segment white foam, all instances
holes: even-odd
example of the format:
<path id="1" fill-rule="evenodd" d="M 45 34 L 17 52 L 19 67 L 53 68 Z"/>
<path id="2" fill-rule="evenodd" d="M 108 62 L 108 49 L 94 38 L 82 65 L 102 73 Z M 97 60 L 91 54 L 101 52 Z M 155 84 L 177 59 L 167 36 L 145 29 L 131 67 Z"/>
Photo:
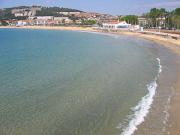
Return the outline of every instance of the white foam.
<path id="1" fill-rule="evenodd" d="M 142 98 L 139 102 L 137 106 L 133 107 L 134 114 L 130 117 L 130 119 L 129 123 L 127 127 L 122 130 L 124 131 L 120 134 L 123 135 L 132 135 L 135 131 L 136 129 L 137 131 L 137 126 L 141 124 L 144 120 L 144 119 L 147 115 L 149 113 L 149 109 L 150 109 L 153 102 L 153 98 L 156 92 L 157 86 L 157 79 L 162 71 L 162 67 L 160 63 L 160 59 L 158 57 L 157 60 L 159 65 L 159 69 L 158 74 L 156 78 L 149 84 L 147 85 L 148 93 L 148 94 L 143 97 Z"/>
<path id="2" fill-rule="evenodd" d="M 88 31 L 84 30 L 78 30 L 78 32 L 81 32 L 95 34 L 102 35 L 112 37 L 116 39 L 120 37 L 120 35 L 115 35 L 117 34 L 103 32 L 94 31 L 90 31 L 86 30 Z"/>
<path id="3" fill-rule="evenodd" d="M 170 94 L 168 98 L 163 112 L 165 115 L 164 122 L 163 120 L 164 127 L 163 128 L 163 132 L 168 132 L 166 131 L 167 125 L 167 123 L 169 119 L 169 113 L 170 105 L 172 94 Z"/>
<path id="4" fill-rule="evenodd" d="M 157 60 L 159 64 L 158 63 L 159 66 L 159 68 L 158 77 L 162 71 L 162 67 L 161 62 L 159 58 L 157 58 Z"/>

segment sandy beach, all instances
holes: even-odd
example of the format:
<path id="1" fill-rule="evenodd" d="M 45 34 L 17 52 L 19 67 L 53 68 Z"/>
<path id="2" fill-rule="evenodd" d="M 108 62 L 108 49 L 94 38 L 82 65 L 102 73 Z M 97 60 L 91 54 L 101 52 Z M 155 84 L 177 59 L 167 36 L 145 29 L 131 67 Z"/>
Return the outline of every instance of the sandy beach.
<path id="1" fill-rule="evenodd" d="M 65 30 L 80 31 L 97 31 L 89 27 L 80 27 L 66 26 L 68 27 L 64 26 L 25 26 L 21 27 L 9 26 L 0 26 L 0 28 L 7 28 L 22 29 L 38 29 L 53 30 Z"/>
<path id="2" fill-rule="evenodd" d="M 170 103 L 170 107 L 168 111 L 170 115 L 169 118 L 168 122 L 169 124 L 168 130 L 170 135 L 179 135 L 180 133 L 180 113 L 179 115 L 180 109 L 179 105 L 180 101 L 180 97 L 179 99 L 180 91 L 180 50 L 180 40 L 171 39 L 169 38 L 165 38 L 160 36 L 144 34 L 135 32 L 122 31 L 120 32 L 110 32 L 110 34 L 116 34 L 121 35 L 134 36 L 139 38 L 143 38 L 149 40 L 150 40 L 159 44 L 162 45 L 170 50 L 171 50 L 172 53 L 177 56 L 177 60 L 174 62 L 177 70 L 175 72 L 177 73 L 174 73 L 176 78 L 176 80 L 173 85 L 173 92 Z M 25 29 L 37 29 L 56 30 L 71 30 L 76 31 L 95 32 L 101 32 L 103 31 L 95 29 L 88 27 L 64 27 L 52 26 L 54 27 L 48 26 L 31 26 L 17 27 L 13 27 L 7 26 L 9 27 L 0 27 L 1 28 L 6 28 Z"/>

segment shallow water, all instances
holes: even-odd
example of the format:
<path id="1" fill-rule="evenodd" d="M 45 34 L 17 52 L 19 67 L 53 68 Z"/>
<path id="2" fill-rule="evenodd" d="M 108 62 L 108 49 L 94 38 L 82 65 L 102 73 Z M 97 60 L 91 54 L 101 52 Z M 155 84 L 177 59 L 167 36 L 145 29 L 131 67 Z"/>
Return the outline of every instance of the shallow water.
<path id="1" fill-rule="evenodd" d="M 33 30 L 0 29 L 0 117 L 0 132 L 4 135 L 65 135 L 101 135 L 120 134 L 123 128 L 128 125 L 127 116 L 135 113 L 130 109 L 136 106 L 143 96 L 148 93 L 147 84 L 151 83 L 157 75 L 159 71 L 158 59 L 158 52 L 153 46 L 153 42 L 131 37 L 119 36 L 121 37 L 96 34 L 67 31 Z M 119 124 L 124 125 L 120 128 L 117 128 Z"/>

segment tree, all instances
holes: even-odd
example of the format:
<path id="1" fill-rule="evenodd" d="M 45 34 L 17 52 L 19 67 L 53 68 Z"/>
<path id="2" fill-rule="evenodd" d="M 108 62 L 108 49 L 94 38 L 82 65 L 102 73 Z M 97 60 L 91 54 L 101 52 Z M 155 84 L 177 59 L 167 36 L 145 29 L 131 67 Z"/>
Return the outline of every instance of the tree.
<path id="1" fill-rule="evenodd" d="M 11 10 L 7 9 L 8 10 L 4 10 L 0 12 L 0 19 L 4 20 L 2 19 L 6 20 L 13 19 L 16 17 L 12 14 L 11 15 Z"/>
<path id="2" fill-rule="evenodd" d="M 126 16 L 121 17 L 118 19 L 125 21 L 130 24 L 136 25 L 138 22 L 138 17 L 134 15 L 128 15 Z"/>
<path id="3" fill-rule="evenodd" d="M 180 8 L 176 8 L 174 12 L 175 15 L 180 15 Z"/>
<path id="4" fill-rule="evenodd" d="M 97 23 L 97 21 L 95 20 L 90 20 L 82 19 L 82 25 L 93 25 Z"/>
<path id="5" fill-rule="evenodd" d="M 1 22 L 0 20 L 0 25 L 5 26 L 9 25 L 7 22 L 2 20 Z"/>
<path id="6" fill-rule="evenodd" d="M 178 28 L 179 30 L 180 26 L 180 8 L 176 8 L 172 13 L 172 18 L 173 26 L 174 28 Z"/>
<path id="7" fill-rule="evenodd" d="M 165 22 L 162 24 L 161 23 L 161 27 L 165 28 L 166 26 L 166 24 L 167 12 L 165 8 L 161 8 L 159 11 L 159 15 L 161 22 Z"/>
<path id="8" fill-rule="evenodd" d="M 161 14 L 160 9 L 154 8 L 152 8 L 149 13 L 149 17 L 151 18 L 152 23 L 152 27 L 158 27 L 159 23 L 158 22 L 158 18 L 159 18 Z"/>

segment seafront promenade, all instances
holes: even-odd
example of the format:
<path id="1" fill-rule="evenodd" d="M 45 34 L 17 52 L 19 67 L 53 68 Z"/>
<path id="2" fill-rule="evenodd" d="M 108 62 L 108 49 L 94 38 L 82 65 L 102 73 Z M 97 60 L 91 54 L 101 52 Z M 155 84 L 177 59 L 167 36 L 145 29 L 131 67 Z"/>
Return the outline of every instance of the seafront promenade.
<path id="1" fill-rule="evenodd" d="M 179 34 L 175 34 L 160 32 L 146 31 L 144 31 L 139 33 L 146 34 L 152 35 L 150 34 L 160 36 L 166 38 L 170 38 L 178 40 L 180 39 L 180 35 Z"/>

